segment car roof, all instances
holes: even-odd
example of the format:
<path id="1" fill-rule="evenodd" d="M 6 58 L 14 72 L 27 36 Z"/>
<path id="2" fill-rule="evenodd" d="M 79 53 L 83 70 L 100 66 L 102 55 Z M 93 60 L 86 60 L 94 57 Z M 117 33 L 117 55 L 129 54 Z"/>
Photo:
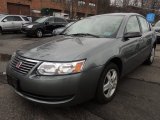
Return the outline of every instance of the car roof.
<path id="1" fill-rule="evenodd" d="M 91 16 L 91 19 L 93 17 L 97 17 L 110 15 L 115 16 L 129 16 L 127 17 L 134 15 L 141 15 L 137 13 L 109 13 L 107 14 L 103 14 L 99 15 Z"/>
<path id="2" fill-rule="evenodd" d="M 43 16 L 42 19 L 43 17 L 50 18 L 57 18 L 66 19 L 62 17 L 61 17 L 49 16 Z"/>
<path id="3" fill-rule="evenodd" d="M 26 17 L 28 16 L 22 15 L 4 15 L 6 14 L 2 15 L 3 16 L 17 16 Z"/>

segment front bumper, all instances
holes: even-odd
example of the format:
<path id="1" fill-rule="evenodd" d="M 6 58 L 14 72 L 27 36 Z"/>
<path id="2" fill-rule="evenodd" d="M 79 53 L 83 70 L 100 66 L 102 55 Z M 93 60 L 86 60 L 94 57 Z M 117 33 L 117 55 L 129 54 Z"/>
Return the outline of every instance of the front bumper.
<path id="1" fill-rule="evenodd" d="M 103 68 L 102 66 L 91 69 L 92 70 L 85 71 L 81 73 L 69 75 L 59 76 L 38 76 L 34 74 L 26 75 L 25 76 L 11 69 L 10 64 L 7 68 L 7 78 L 8 82 L 15 90 L 15 92 L 24 98 L 29 100 L 32 101 L 40 103 L 58 105 L 71 105 L 80 103 L 89 100 L 94 97 L 96 90 L 99 77 Z"/>
<path id="2" fill-rule="evenodd" d="M 32 28 L 22 27 L 21 32 L 28 35 L 35 35 L 36 34 L 36 30 Z"/>

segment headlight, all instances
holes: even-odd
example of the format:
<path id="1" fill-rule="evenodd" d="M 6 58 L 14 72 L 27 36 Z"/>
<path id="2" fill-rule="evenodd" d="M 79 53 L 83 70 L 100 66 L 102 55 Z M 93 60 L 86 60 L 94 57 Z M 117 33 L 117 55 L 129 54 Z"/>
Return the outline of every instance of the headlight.
<path id="1" fill-rule="evenodd" d="M 82 71 L 84 66 L 85 60 L 81 60 L 81 61 L 72 62 L 64 63 L 56 63 L 48 62 L 44 62 L 39 66 L 37 70 L 40 75 L 60 75 L 67 74 L 78 73 Z"/>
<path id="2" fill-rule="evenodd" d="M 27 28 L 32 28 L 34 26 L 32 25 L 28 25 Z"/>
<path id="3" fill-rule="evenodd" d="M 14 52 L 11 57 L 12 58 L 16 56 L 16 52 Z"/>

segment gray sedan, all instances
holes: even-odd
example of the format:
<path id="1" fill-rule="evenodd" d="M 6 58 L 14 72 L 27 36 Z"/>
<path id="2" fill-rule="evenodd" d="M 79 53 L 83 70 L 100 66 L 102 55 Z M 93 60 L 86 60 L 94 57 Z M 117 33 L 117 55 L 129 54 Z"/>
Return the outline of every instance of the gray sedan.
<path id="1" fill-rule="evenodd" d="M 156 42 L 156 36 L 143 16 L 133 13 L 115 13 L 113 14 L 107 14 L 89 17 L 75 23 L 69 27 L 60 35 L 52 38 L 47 43 L 39 42 L 25 48 L 18 50 L 13 56 L 7 68 L 7 74 L 8 82 L 14 89 L 17 94 L 31 101 L 48 104 L 59 105 L 70 105 L 77 104 L 95 98 L 100 103 L 107 103 L 113 99 L 117 90 L 118 82 L 122 77 L 133 70 L 138 66 L 144 62 L 149 65 L 153 63 L 155 54 Z"/>

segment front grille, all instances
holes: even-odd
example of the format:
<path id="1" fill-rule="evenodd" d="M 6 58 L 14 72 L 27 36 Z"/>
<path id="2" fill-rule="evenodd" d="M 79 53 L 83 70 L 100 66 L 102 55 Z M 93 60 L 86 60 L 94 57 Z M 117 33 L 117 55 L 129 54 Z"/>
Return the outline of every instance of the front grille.
<path id="1" fill-rule="evenodd" d="M 39 62 L 32 60 L 26 59 L 17 55 L 16 56 L 12 58 L 11 63 L 11 68 L 17 72 L 21 74 L 26 75 L 30 72 L 33 67 L 35 67 L 35 65 Z"/>

